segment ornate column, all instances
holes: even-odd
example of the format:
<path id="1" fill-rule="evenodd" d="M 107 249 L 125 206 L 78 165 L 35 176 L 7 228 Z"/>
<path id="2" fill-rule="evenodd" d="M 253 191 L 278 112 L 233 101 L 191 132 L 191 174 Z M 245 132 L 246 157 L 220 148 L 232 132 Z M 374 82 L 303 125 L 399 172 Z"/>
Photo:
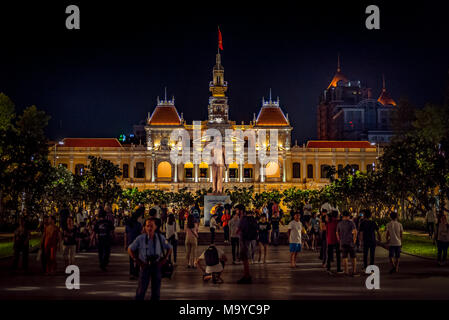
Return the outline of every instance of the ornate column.
<path id="1" fill-rule="evenodd" d="M 131 156 L 130 159 L 129 172 L 129 176 L 130 178 L 134 178 L 134 169 L 135 165 L 134 160 L 134 156 Z"/>
<path id="2" fill-rule="evenodd" d="M 177 183 L 178 181 L 178 164 L 176 160 L 176 163 L 174 165 L 174 182 Z"/>
<path id="3" fill-rule="evenodd" d="M 70 164 L 69 168 L 70 172 L 74 173 L 74 161 L 73 157 L 74 156 L 70 157 Z"/>
<path id="4" fill-rule="evenodd" d="M 151 171 L 151 167 L 150 163 L 152 163 L 150 154 L 146 156 L 145 171 L 145 179 L 146 181 L 150 180 L 151 175 L 152 177 Z"/>
<path id="5" fill-rule="evenodd" d="M 282 182 L 286 182 L 286 160 L 285 156 L 286 157 L 285 153 L 283 153 L 283 171 Z"/>
<path id="6" fill-rule="evenodd" d="M 264 166 L 261 162 L 260 167 L 260 182 L 263 182 L 261 183 L 265 182 L 265 175 L 264 170 Z"/>
<path id="7" fill-rule="evenodd" d="M 244 163 L 240 162 L 239 167 L 239 182 L 242 183 L 243 181 L 243 164 Z"/>
<path id="8" fill-rule="evenodd" d="M 155 183 L 155 155 L 153 152 L 152 156 L 151 169 L 151 182 Z"/>

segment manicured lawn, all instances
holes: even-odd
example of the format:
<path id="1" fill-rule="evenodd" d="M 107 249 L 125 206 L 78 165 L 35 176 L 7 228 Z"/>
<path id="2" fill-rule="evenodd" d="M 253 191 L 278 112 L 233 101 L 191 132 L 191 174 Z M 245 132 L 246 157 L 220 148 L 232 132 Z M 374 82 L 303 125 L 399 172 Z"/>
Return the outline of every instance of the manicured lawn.
<path id="1" fill-rule="evenodd" d="M 436 245 L 434 245 L 432 240 L 427 236 L 423 236 L 419 235 L 411 234 L 407 232 L 404 232 L 403 237 L 403 242 L 402 251 L 412 254 L 420 256 L 428 257 L 436 259 L 437 254 L 437 250 Z"/>
<path id="2" fill-rule="evenodd" d="M 0 258 L 8 257 L 13 255 L 13 242 L 11 241 L 3 241 L 1 242 L 0 243 Z M 36 246 L 40 244 L 40 237 L 33 237 L 30 241 L 30 246 L 32 247 Z"/>

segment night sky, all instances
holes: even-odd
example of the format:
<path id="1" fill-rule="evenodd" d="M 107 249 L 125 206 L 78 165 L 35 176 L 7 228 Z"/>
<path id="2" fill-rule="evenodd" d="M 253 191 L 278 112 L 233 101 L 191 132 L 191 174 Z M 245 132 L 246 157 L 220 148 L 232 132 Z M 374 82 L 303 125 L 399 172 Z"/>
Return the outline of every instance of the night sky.
<path id="1" fill-rule="evenodd" d="M 194 1 L 172 2 L 156 6 L 154 1 L 131 1 L 109 2 L 75 1 L 51 4 L 41 1 L 30 3 L 0 4 L 1 49 L 0 54 L 0 89 L 14 101 L 19 112 L 25 107 L 34 104 L 52 116 L 47 133 L 52 140 L 70 137 L 117 137 L 122 133 L 132 133 L 132 125 L 144 119 L 155 108 L 157 95 L 162 96 L 166 85 L 169 96 L 175 95 L 177 110 L 189 122 L 207 119 L 208 88 L 217 49 L 217 24 L 223 33 L 222 62 L 229 87 L 230 120 L 248 123 L 260 109 L 262 96 L 268 97 L 269 87 L 280 98 L 282 110 L 287 113 L 294 128 L 292 137 L 300 143 L 316 137 L 316 108 L 319 95 L 328 85 L 336 70 L 337 54 L 341 55 L 342 72 L 351 80 L 360 80 L 371 88 L 377 98 L 382 86 L 382 73 L 386 75 L 387 88 L 393 98 L 407 97 L 417 106 L 440 101 L 449 67 L 449 4 L 445 1 L 432 2 L 389 1 L 394 3 L 355 1 L 314 2 L 306 5 L 302 1 L 288 2 L 242 2 L 220 1 L 204 3 Z M 65 25 L 65 7 L 70 4 L 78 4 L 81 12 L 81 30 L 66 30 Z M 370 3 L 380 6 L 381 30 L 366 30 L 365 25 L 365 9 Z"/>

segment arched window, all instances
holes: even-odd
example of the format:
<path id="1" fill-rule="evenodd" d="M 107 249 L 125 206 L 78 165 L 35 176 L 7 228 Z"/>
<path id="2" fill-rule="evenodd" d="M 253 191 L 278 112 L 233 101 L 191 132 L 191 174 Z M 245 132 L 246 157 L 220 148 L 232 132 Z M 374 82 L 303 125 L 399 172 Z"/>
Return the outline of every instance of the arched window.
<path id="1" fill-rule="evenodd" d="M 301 172 L 300 163 L 295 162 L 294 164 L 293 162 L 293 178 L 301 178 Z"/>
<path id="2" fill-rule="evenodd" d="M 266 176 L 269 178 L 276 178 L 280 177 L 280 168 L 278 163 L 271 161 L 273 162 L 269 162 L 266 166 L 265 173 L 266 171 Z"/>
<path id="3" fill-rule="evenodd" d="M 159 164 L 157 168 L 157 177 L 160 178 L 171 178 L 172 174 L 171 173 L 171 166 L 169 162 L 165 161 L 164 161 L 160 163 Z"/>

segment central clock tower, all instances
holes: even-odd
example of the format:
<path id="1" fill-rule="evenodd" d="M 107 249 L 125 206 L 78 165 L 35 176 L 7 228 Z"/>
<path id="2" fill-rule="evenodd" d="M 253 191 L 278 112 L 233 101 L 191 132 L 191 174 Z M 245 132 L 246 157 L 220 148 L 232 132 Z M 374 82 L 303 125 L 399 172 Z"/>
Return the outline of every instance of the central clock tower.
<path id="1" fill-rule="evenodd" d="M 210 82 L 209 87 L 209 91 L 213 94 L 209 99 L 208 114 L 208 122 L 221 124 L 228 123 L 229 118 L 228 117 L 229 108 L 228 103 L 228 99 L 225 94 L 227 90 L 227 83 L 224 79 L 224 69 L 221 63 L 221 57 L 219 51 L 216 56 L 216 63 L 213 69 L 213 81 Z"/>

